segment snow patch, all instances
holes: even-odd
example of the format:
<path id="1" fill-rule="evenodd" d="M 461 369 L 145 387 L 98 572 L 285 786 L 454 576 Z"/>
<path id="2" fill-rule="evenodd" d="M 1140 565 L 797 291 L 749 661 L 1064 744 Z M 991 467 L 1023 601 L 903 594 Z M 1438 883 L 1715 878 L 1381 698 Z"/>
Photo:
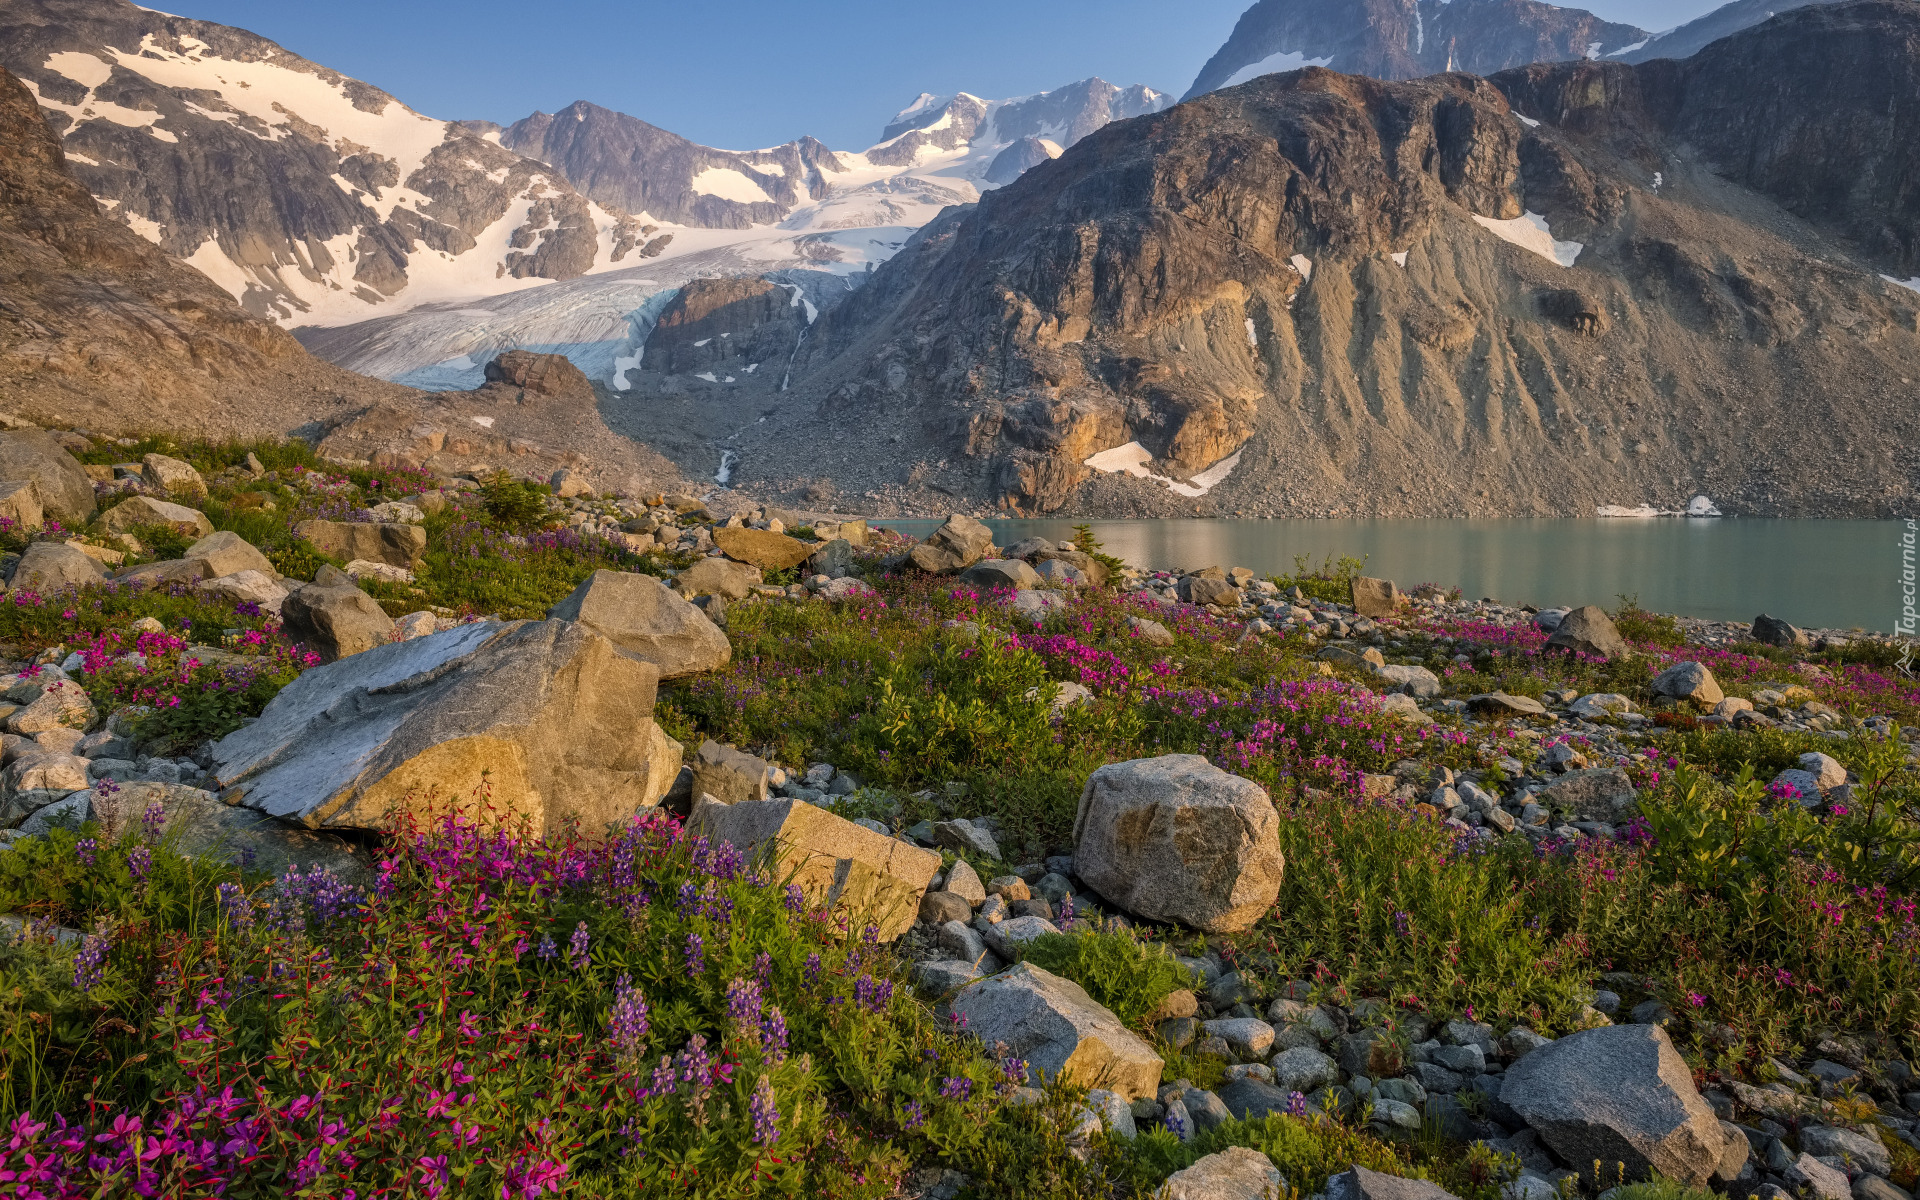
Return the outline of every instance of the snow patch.
<path id="1" fill-rule="evenodd" d="M 111 74 L 113 65 L 92 54 L 81 52 L 59 52 L 49 56 L 43 66 L 90 89 L 96 88 L 107 81 Z"/>
<path id="2" fill-rule="evenodd" d="M 712 383 L 719 382 L 714 372 L 702 372 L 697 374 L 693 377 Z"/>
<path id="3" fill-rule="evenodd" d="M 66 159 L 71 163 L 76 162 L 86 165 L 99 166 L 99 162 L 85 155 L 70 151 L 65 152 Z"/>
<path id="4" fill-rule="evenodd" d="M 738 169 L 723 167 L 707 167 L 692 178 L 691 187 L 694 192 L 742 203 L 773 203 L 772 197 L 759 185 Z"/>
<path id="5" fill-rule="evenodd" d="M 705 338 L 692 343 L 694 347 L 703 347 L 709 344 L 713 340 L 710 338 Z"/>
<path id="6" fill-rule="evenodd" d="M 1723 513 L 1709 497 L 1703 494 L 1695 494 L 1683 510 L 1662 510 L 1645 503 L 1633 506 L 1603 505 L 1596 507 L 1596 516 L 1606 518 L 1649 519 L 1669 517 L 1698 518 L 1702 519 L 1724 517 Z"/>
<path id="7" fill-rule="evenodd" d="M 484 416 L 476 415 L 471 417 L 472 421 L 483 428 L 492 428 L 495 422 L 495 418 L 490 416 Z"/>
<path id="8" fill-rule="evenodd" d="M 1308 58 L 1302 52 L 1282 51 L 1271 55 L 1237 70 L 1222 84 L 1222 88 L 1234 86 L 1268 74 L 1294 71 L 1310 67 L 1327 67 L 1333 61 L 1332 57 Z"/>
<path id="9" fill-rule="evenodd" d="M 1516 112 L 1512 114 L 1522 123 L 1529 128 L 1536 128 L 1542 123 L 1535 119 L 1530 118 Z"/>
<path id="10" fill-rule="evenodd" d="M 1660 172 L 1655 172 L 1653 178 L 1652 189 L 1657 192 L 1663 183 L 1663 174 Z"/>
<path id="11" fill-rule="evenodd" d="M 1246 332 L 1250 346 L 1257 351 L 1260 347 L 1254 319 L 1248 316 L 1245 320 Z"/>
<path id="12" fill-rule="evenodd" d="M 1588 43 L 1585 53 L 1583 57 L 1588 60 L 1593 60 L 1599 58 L 1602 43 L 1598 41 Z"/>
<path id="13" fill-rule="evenodd" d="M 1193 477 L 1190 482 L 1183 482 L 1149 471 L 1146 466 L 1152 461 L 1151 452 L 1135 441 L 1093 455 L 1083 461 L 1085 465 L 1103 473 L 1121 473 L 1161 483 L 1176 494 L 1190 498 L 1202 497 L 1229 476 L 1240 460 L 1242 451 L 1238 450 Z"/>
<path id="14" fill-rule="evenodd" d="M 1609 53 L 1606 57 L 1612 57 L 1624 55 L 1641 49 L 1647 45 L 1649 39 L 1644 39 L 1640 41 L 1623 47 L 1615 51 Z"/>
<path id="15" fill-rule="evenodd" d="M 1310 282 L 1313 269 L 1313 262 L 1304 255 L 1296 253 L 1288 260 L 1290 264 L 1306 281 Z"/>
<path id="16" fill-rule="evenodd" d="M 1584 247 L 1582 243 L 1556 240 L 1552 237 L 1546 220 L 1541 215 L 1528 211 L 1522 217 L 1502 221 L 1475 215 L 1471 218 L 1503 240 L 1553 261 L 1561 267 L 1571 268 Z"/>
<path id="17" fill-rule="evenodd" d="M 1403 268 L 1406 267 L 1408 258 L 1410 252 L 1406 251 L 1392 253 L 1390 257 L 1397 265 Z"/>
<path id="18" fill-rule="evenodd" d="M 790 307 L 794 307 L 804 305 L 807 323 L 811 325 L 816 320 L 818 313 L 816 306 L 809 300 L 805 298 L 804 290 L 799 284 L 783 283 L 778 286 L 791 288 L 793 293 L 790 303 Z"/>
<path id="19" fill-rule="evenodd" d="M 1881 278 L 1890 283 L 1920 293 L 1920 274 L 1904 281 L 1888 275 L 1882 274 Z"/>

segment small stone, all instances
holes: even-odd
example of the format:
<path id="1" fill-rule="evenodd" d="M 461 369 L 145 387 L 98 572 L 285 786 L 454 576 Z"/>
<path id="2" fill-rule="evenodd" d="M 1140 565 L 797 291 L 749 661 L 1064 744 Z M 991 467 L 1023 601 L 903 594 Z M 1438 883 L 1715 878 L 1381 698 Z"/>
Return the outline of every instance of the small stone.
<path id="1" fill-rule="evenodd" d="M 1334 1060 L 1320 1050 L 1298 1046 L 1273 1056 L 1268 1065 L 1272 1068 L 1274 1085 L 1284 1091 L 1297 1091 L 1304 1094 L 1338 1081 L 1339 1069 Z"/>
<path id="2" fill-rule="evenodd" d="M 999 846 L 989 830 L 968 820 L 958 819 L 935 823 L 933 830 L 933 840 L 935 845 L 958 852 L 971 852 L 996 861 L 1002 857 Z M 1024 895 L 1009 899 L 1025 899 Z"/>
<path id="3" fill-rule="evenodd" d="M 918 919 L 922 922 L 938 925 L 943 925 L 949 922 L 963 922 L 971 917 L 972 909 L 969 903 L 959 895 L 946 891 L 930 891 L 921 898 L 918 910 Z"/>
<path id="4" fill-rule="evenodd" d="M 976 871 L 964 858 L 956 861 L 946 880 L 945 890 L 962 898 L 972 907 L 978 907 L 986 901 L 987 893 Z"/>
<path id="5" fill-rule="evenodd" d="M 1203 1028 L 1208 1035 L 1218 1036 L 1225 1040 L 1236 1056 L 1243 1059 L 1256 1058 L 1266 1053 L 1273 1043 L 1275 1031 L 1272 1026 L 1256 1018 L 1233 1017 L 1203 1022 Z"/>
<path id="6" fill-rule="evenodd" d="M 1005 921 L 993 924 L 983 933 L 989 948 L 1009 960 L 1019 959 L 1022 948 L 1028 943 L 1042 936 L 1059 933 L 1058 928 L 1049 921 L 1037 916 L 1017 916 Z"/>
<path id="7" fill-rule="evenodd" d="M 1473 696 L 1466 702 L 1472 711 L 1488 713 L 1498 716 L 1527 715 L 1546 716 L 1547 710 L 1540 702 L 1529 697 L 1513 695 L 1497 691 Z"/>

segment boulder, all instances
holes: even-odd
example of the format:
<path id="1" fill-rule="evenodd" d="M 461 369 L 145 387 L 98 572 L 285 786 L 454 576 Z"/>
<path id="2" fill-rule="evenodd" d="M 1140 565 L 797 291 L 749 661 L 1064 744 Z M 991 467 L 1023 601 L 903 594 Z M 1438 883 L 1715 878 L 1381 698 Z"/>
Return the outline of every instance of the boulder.
<path id="1" fill-rule="evenodd" d="M 308 870 L 323 866 L 347 882 L 372 882 L 376 855 L 369 847 L 335 833 L 290 824 L 246 807 L 229 806 L 212 792 L 172 783 L 136 781 L 125 783 L 110 794 L 87 793 L 93 813 L 108 839 L 140 826 L 150 805 L 158 804 L 164 817 L 163 831 L 182 854 L 239 862 L 278 878 L 293 866 Z"/>
<path id="2" fill-rule="evenodd" d="M 1241 1146 L 1233 1147 L 1201 1158 L 1188 1167 L 1169 1175 L 1158 1196 L 1168 1200 L 1269 1200 L 1284 1193 L 1285 1181 L 1266 1154 Z"/>
<path id="3" fill-rule="evenodd" d="M 1541 792 L 1550 808 L 1571 812 L 1577 819 L 1615 823 L 1625 820 L 1637 802 L 1637 793 L 1626 771 L 1615 766 L 1570 771 L 1558 777 Z"/>
<path id="4" fill-rule="evenodd" d="M 1417 699 L 1428 699 L 1438 695 L 1442 689 L 1441 680 L 1430 670 L 1423 666 L 1391 664 L 1375 667 L 1374 672 L 1394 690 Z"/>
<path id="5" fill-rule="evenodd" d="M 668 584 L 673 590 L 688 598 L 700 595 L 716 595 L 728 600 L 738 600 L 748 595 L 752 586 L 762 581 L 760 568 L 719 557 L 708 557 L 681 572 Z"/>
<path id="6" fill-rule="evenodd" d="M 504 352 L 485 365 L 483 373 L 487 385 L 494 389 L 519 392 L 512 398 L 521 403 L 552 400 L 571 400 L 590 405 L 596 401 L 591 383 L 579 367 L 563 355 L 517 349 Z"/>
<path id="7" fill-rule="evenodd" d="M 1799 1144 L 1803 1151 L 1822 1159 L 1840 1158 L 1852 1164 L 1856 1171 L 1863 1170 L 1884 1177 L 1892 1173 L 1892 1162 L 1887 1148 L 1877 1137 L 1836 1126 L 1811 1125 L 1800 1129 Z"/>
<path id="8" fill-rule="evenodd" d="M 1225 772 L 1198 755 L 1180 754 L 1108 764 L 1093 772 L 1079 802 L 1074 832 L 1076 872 L 1086 884 L 1117 905 L 1147 918 L 1176 922 L 1211 934 L 1247 929 L 1269 909 L 1278 893 L 1285 864 L 1277 840 L 1278 817 L 1265 791 L 1255 782 Z"/>
<path id="9" fill-rule="evenodd" d="M 95 506 L 92 482 L 82 465 L 50 434 L 43 430 L 29 429 L 0 433 L 0 480 L 33 482 L 41 511 L 71 527 L 80 527 L 93 517 Z"/>
<path id="10" fill-rule="evenodd" d="M 1243 1060 L 1258 1059 L 1274 1045 L 1275 1029 L 1265 1021 L 1249 1017 L 1225 1017 L 1203 1021 L 1202 1028 L 1205 1035 L 1222 1038 L 1237 1057 Z"/>
<path id="11" fill-rule="evenodd" d="M 972 907 L 961 897 L 948 891 L 929 891 L 921 899 L 918 911 L 918 920 L 923 923 L 941 927 L 950 922 L 964 922 L 972 917 Z"/>
<path id="12" fill-rule="evenodd" d="M 687 828 L 714 841 L 729 843 L 751 855 L 766 855 L 772 879 L 797 886 L 816 904 L 845 915 L 854 931 L 871 924 L 882 941 L 892 941 L 908 930 L 917 918 L 920 900 L 941 863 L 939 854 L 884 836 L 803 801 L 786 798 L 745 801 L 729 805 L 702 796 L 695 805 Z"/>
<path id="13" fill-rule="evenodd" d="M 31 480 L 0 481 L 0 522 L 6 522 L 5 528 L 12 530 L 29 530 L 42 528 L 45 519 L 36 484 Z"/>
<path id="14" fill-rule="evenodd" d="M 1724 693 L 1710 671 L 1704 665 L 1691 661 L 1683 661 L 1670 666 L 1654 678 L 1649 685 L 1650 694 L 1678 700 L 1690 700 L 1708 708 L 1724 700 Z"/>
<path id="15" fill-rule="evenodd" d="M 577 624 L 546 622 L 473 622 L 427 637 L 382 645 L 302 674 L 272 699 L 256 722 L 230 734 L 213 747 L 213 770 L 224 799 L 312 827 L 375 828 L 385 813 L 472 798 L 484 782 L 496 813 L 527 818 L 535 832 L 560 830 L 570 819 L 591 830 L 626 819 L 664 790 L 655 774 L 677 772 L 679 762 L 656 761 L 661 748 L 651 735 L 657 669 L 621 655 L 605 638 Z"/>
<path id="16" fill-rule="evenodd" d="M 1797 760 L 1798 769 L 1811 775 L 1815 786 L 1822 792 L 1829 791 L 1847 782 L 1848 772 L 1844 764 L 1826 754 L 1816 751 L 1810 751 L 1800 755 Z"/>
<path id="17" fill-rule="evenodd" d="M 88 790 L 77 790 L 60 799 L 52 801 L 36 809 L 18 825 L 21 836 L 44 836 L 57 827 L 77 830 L 93 816 L 91 801 L 94 794 Z"/>
<path id="18" fill-rule="evenodd" d="M 339 582 L 305 584 L 289 592 L 281 605 L 284 632 L 291 640 L 304 645 L 329 663 L 393 641 L 394 622 L 374 600 L 340 572 L 327 576 Z"/>
<path id="19" fill-rule="evenodd" d="M 207 496 L 206 484 L 199 472 L 187 462 L 161 454 L 150 453 L 143 456 L 141 476 L 144 484 L 163 494 L 188 494 L 200 497 Z"/>
<path id="20" fill-rule="evenodd" d="M 979 979 L 982 974 L 981 969 L 972 962 L 954 959 L 917 962 L 914 967 L 916 983 L 923 991 L 935 996 L 942 996 Z"/>
<path id="21" fill-rule="evenodd" d="M 1128 624 L 1135 636 L 1151 645 L 1164 647 L 1174 644 L 1174 634 L 1163 624 L 1154 620 L 1136 616 L 1128 617 Z"/>
<path id="22" fill-rule="evenodd" d="M 1274 1085 L 1285 1091 L 1298 1091 L 1305 1094 L 1339 1081 L 1340 1073 L 1337 1063 L 1321 1050 L 1307 1046 L 1297 1046 L 1282 1051 L 1270 1060 L 1269 1065 L 1274 1074 Z"/>
<path id="23" fill-rule="evenodd" d="M 1244 1121 L 1256 1121 L 1270 1114 L 1287 1112 L 1290 1103 L 1292 1090 L 1251 1076 L 1241 1076 L 1228 1082 L 1217 1090 L 1220 1099 L 1231 1116 Z"/>
<path id="24" fill-rule="evenodd" d="M 1037 568 L 1032 568 L 1038 580 L 1044 584 L 1061 588 L 1076 589 L 1085 586 L 1091 582 L 1091 578 L 1079 568 L 1059 559 L 1050 559 L 1040 562 Z"/>
<path id="25" fill-rule="evenodd" d="M 146 496 L 133 496 L 106 510 L 97 520 L 94 526 L 104 533 L 126 533 L 138 527 L 160 525 L 200 538 L 205 538 L 214 532 L 211 521 L 199 510 L 168 501 Z"/>
<path id="26" fill-rule="evenodd" d="M 382 522 L 424 523 L 427 517 L 427 511 L 415 503 L 397 500 L 379 503 L 370 507 L 368 511 Z M 439 492 L 428 493 L 435 499 L 429 501 L 423 496 L 415 498 L 426 504 L 437 504 L 436 512 L 445 507 L 446 501 Z"/>
<path id="27" fill-rule="evenodd" d="M 702 612 L 653 576 L 599 569 L 547 613 L 550 618 L 580 622 L 608 639 L 623 653 L 658 667 L 661 679 L 678 678 L 724 667 L 730 661 L 730 645 L 725 634 Z"/>
<path id="28" fill-rule="evenodd" d="M 713 534 L 714 542 L 727 558 L 759 568 L 763 571 L 782 571 L 798 566 L 814 554 L 814 546 L 780 533 L 743 527 L 716 529 Z"/>
<path id="29" fill-rule="evenodd" d="M 1617 693 L 1595 693 L 1579 697 L 1569 708 L 1569 712 L 1578 717 L 1589 720 L 1604 719 L 1634 710 L 1634 705 L 1627 696 Z"/>
<path id="30" fill-rule="evenodd" d="M 44 669 L 38 675 L 19 678 L 8 686 L 4 696 L 14 709 L 5 717 L 5 728 L 11 733 L 32 737 L 55 730 L 85 730 L 96 715 L 95 707 L 80 684 L 56 670 Z"/>
<path id="31" fill-rule="evenodd" d="M 568 499 L 590 494 L 592 490 L 586 478 L 580 474 L 565 468 L 561 468 L 553 472 L 548 483 L 552 494 L 563 499 Z"/>
<path id="32" fill-rule="evenodd" d="M 1691 1187 L 1702 1187 L 1718 1168 L 1727 1140 L 1712 1109 L 1695 1089 L 1689 1068 L 1659 1025 L 1619 1025 L 1591 1029 L 1566 1036 L 1526 1055 L 1506 1071 L 1499 1099 L 1515 1110 L 1561 1160 L 1584 1168 L 1597 1160 L 1609 1171 L 1619 1162 L 1630 1180 L 1642 1180 L 1656 1173 Z"/>
<path id="33" fill-rule="evenodd" d="M 1498 716 L 1510 716 L 1547 715 L 1547 710 L 1540 701 L 1527 697 L 1497 691 L 1470 697 L 1467 703 L 1470 710 Z"/>
<path id="34" fill-rule="evenodd" d="M 259 606 L 262 611 L 278 615 L 289 592 L 275 576 L 258 570 L 243 570 L 227 575 L 201 581 L 198 586 L 201 591 L 226 598 L 235 603 L 251 602 Z"/>
<path id="35" fill-rule="evenodd" d="M 1031 565 L 1019 559 L 985 559 L 962 571 L 958 581 L 969 586 L 991 590 L 995 588 L 1009 589 L 1032 588 L 1040 586 L 1043 580 Z"/>
<path id="36" fill-rule="evenodd" d="M 318 554 L 343 561 L 364 560 L 383 563 L 409 570 L 413 569 L 426 551 L 427 533 L 421 526 L 397 522 L 345 522 L 321 520 L 305 520 L 294 525 L 294 534 L 309 544 Z"/>
<path id="37" fill-rule="evenodd" d="M 1011 961 L 1022 957 L 1026 946 L 1041 937 L 1060 932 L 1059 928 L 1046 918 L 1033 915 L 1021 915 L 1002 921 L 988 923 L 982 934 L 986 943 L 1001 958 Z"/>
<path id="38" fill-rule="evenodd" d="M 1563 617 L 1546 644 L 1548 649 L 1601 658 L 1614 659 L 1626 656 L 1631 651 L 1606 612 L 1596 606 L 1586 605 L 1571 610 Z"/>
<path id="39" fill-rule="evenodd" d="M 203 560 L 207 565 L 206 578 L 217 578 L 245 571 L 257 571 L 272 577 L 278 574 L 263 553 L 232 531 L 219 531 L 203 537 L 188 548 L 182 558 L 189 560 Z"/>
<path id="40" fill-rule="evenodd" d="M 986 892 L 983 884 L 974 868 L 963 859 L 957 861 L 948 873 L 945 885 L 945 890 L 961 897 L 972 907 L 979 907 L 986 900 Z"/>
<path id="41" fill-rule="evenodd" d="M 768 798 L 768 782 L 772 767 L 765 760 L 710 739 L 703 742 L 690 765 L 692 776 L 691 794 L 696 798 L 705 795 L 724 805 L 763 801 Z"/>
<path id="42" fill-rule="evenodd" d="M 1769 645 L 1784 647 L 1804 647 L 1810 644 L 1810 639 L 1805 632 L 1785 621 L 1763 613 L 1756 617 L 1752 624 L 1751 635 L 1754 641 Z"/>
<path id="43" fill-rule="evenodd" d="M 88 761 L 75 756 L 39 752 L 14 759 L 0 774 L 6 800 L 5 808 L 0 813 L 0 826 L 16 826 L 29 816 L 47 805 L 89 787 Z"/>
<path id="44" fill-rule="evenodd" d="M 1372 618 L 1380 618 L 1394 615 L 1403 599 L 1395 584 L 1388 580 L 1356 576 L 1350 581 L 1351 605 L 1357 615 Z"/>
<path id="45" fill-rule="evenodd" d="M 106 581 L 107 573 L 95 559 L 74 547 L 59 542 L 37 541 L 30 544 L 15 566 L 9 581 L 9 589 L 45 595 L 67 588 L 85 587 Z"/>
<path id="46" fill-rule="evenodd" d="M 957 819 L 935 823 L 930 840 L 937 846 L 956 851 L 969 851 L 990 859 L 1000 859 L 1001 851 L 990 829 L 966 819 Z"/>
<path id="47" fill-rule="evenodd" d="M 1240 591 L 1228 580 L 1203 574 L 1193 574 L 1181 578 L 1178 583 L 1178 595 L 1182 601 L 1199 606 L 1238 607 L 1241 599 Z"/>
<path id="48" fill-rule="evenodd" d="M 138 565 L 118 571 L 113 578 L 121 583 L 155 587 L 176 583 L 195 584 L 208 578 L 210 569 L 206 561 L 201 559 L 172 559 Z"/>
<path id="49" fill-rule="evenodd" d="M 1454 1194 L 1431 1182 L 1377 1173 L 1354 1164 L 1348 1171 L 1329 1177 L 1326 1190 L 1327 1200 L 1459 1200 Z"/>
<path id="50" fill-rule="evenodd" d="M 832 579 L 841 579 L 850 575 L 854 567 L 853 544 L 845 537 L 837 537 L 829 540 L 814 550 L 807 560 L 807 572 L 811 575 L 825 575 Z"/>
<path id="51" fill-rule="evenodd" d="M 980 560 L 992 543 L 992 533 L 983 523 L 961 514 L 953 514 L 925 540 L 911 548 L 907 556 L 908 563 L 918 569 L 935 574 L 949 574 L 957 572 Z"/>
<path id="52" fill-rule="evenodd" d="M 1809 1200 L 1851 1200 L 1852 1193 L 1846 1173 L 1821 1161 L 1812 1155 L 1803 1152 L 1779 1174 L 1796 1194 L 1804 1196 Z"/>
<path id="53" fill-rule="evenodd" d="M 1102 1087 L 1130 1100 L 1155 1095 L 1164 1065 L 1149 1043 L 1125 1027 L 1114 1014 L 1093 1000 L 1080 985 L 1026 962 L 966 987 L 953 998 L 951 1008 L 970 1031 L 989 1047 L 1004 1041 L 1011 1055 L 1027 1060 L 1030 1082 L 1064 1076 L 1068 1081 Z"/>

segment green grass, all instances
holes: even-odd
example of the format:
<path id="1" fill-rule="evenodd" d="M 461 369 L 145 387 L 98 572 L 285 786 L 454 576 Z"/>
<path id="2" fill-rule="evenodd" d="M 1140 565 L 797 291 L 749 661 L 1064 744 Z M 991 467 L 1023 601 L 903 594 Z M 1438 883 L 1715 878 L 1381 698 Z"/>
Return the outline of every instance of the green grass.
<path id="1" fill-rule="evenodd" d="M 1023 959 L 1079 984 L 1129 1026 L 1140 1027 L 1167 996 L 1178 989 L 1195 987 L 1198 981 L 1161 946 L 1144 941 L 1131 929 L 1115 928 L 1044 935 L 1024 947 Z"/>

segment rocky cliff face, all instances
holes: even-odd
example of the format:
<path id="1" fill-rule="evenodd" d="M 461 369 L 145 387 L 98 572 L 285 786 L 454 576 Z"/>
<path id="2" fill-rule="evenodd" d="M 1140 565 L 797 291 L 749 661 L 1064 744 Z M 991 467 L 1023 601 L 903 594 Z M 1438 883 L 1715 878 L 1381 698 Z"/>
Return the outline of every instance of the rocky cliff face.
<path id="1" fill-rule="evenodd" d="M 1874 82 L 1843 80 L 1873 40 L 1875 75 L 1897 90 L 1920 47 L 1920 6 L 1904 0 L 1860 0 L 1786 15 L 1687 67 L 1576 63 L 1481 80 L 1460 74 L 1392 84 L 1319 70 L 1269 77 L 1093 134 L 1061 157 L 928 228 L 813 331 L 794 381 L 820 408 L 795 414 L 848 465 L 837 486 L 903 484 L 1032 511 L 1291 514 L 1591 513 L 1598 504 L 1652 502 L 1671 509 L 1703 490 L 1732 512 L 1882 514 L 1911 501 L 1920 476 L 1895 450 L 1920 434 L 1920 293 L 1880 277 L 1910 261 L 1906 153 L 1878 122 L 1903 119 Z M 742 477 L 819 481 L 826 457 L 783 453 L 795 429 L 772 416 L 742 451 Z M 1780 81 L 1768 68 L 1789 44 L 1831 80 L 1800 123 L 1768 107 Z M 1838 196 L 1780 168 L 1791 153 Z"/>
<path id="2" fill-rule="evenodd" d="M 764 278 L 698 279 L 683 287 L 663 311 L 646 344 L 641 371 L 654 376 L 688 376 L 714 383 L 717 375 L 749 376 L 764 368 L 777 377 L 791 357 L 806 326 L 806 313 L 790 290 Z"/>
<path id="3" fill-rule="evenodd" d="M 1810 3 L 1824 3 L 1830 0 L 1732 0 L 1696 19 L 1669 30 L 1651 35 L 1643 45 L 1616 53 L 1621 62 L 1636 63 L 1662 58 L 1684 58 L 1692 55 L 1717 40 L 1766 21 L 1778 14 L 1805 6 Z"/>
<path id="4" fill-rule="evenodd" d="M 1188 99 L 1268 73 L 1312 65 L 1389 80 L 1411 79 L 1453 70 L 1485 75 L 1526 64 L 1603 56 L 1646 41 L 1652 35 L 1633 26 L 1604 21 L 1583 10 L 1524 0 L 1259 0 L 1242 15 L 1229 39 L 1202 69 L 1187 95 Z"/>
<path id="5" fill-rule="evenodd" d="M 26 417 L 59 418 L 101 429 L 172 427 L 255 434 L 279 433 L 368 400 L 406 401 L 411 390 L 352 374 L 309 357 L 288 333 L 241 309 L 214 283 L 109 216 L 71 173 L 59 141 L 27 87 L 0 68 L 0 396 L 8 412 Z"/>
<path id="6" fill-rule="evenodd" d="M 753 224 L 773 224 L 803 201 L 824 197 L 833 178 L 846 170 L 831 150 L 813 138 L 806 138 L 764 151 L 734 152 L 702 146 L 626 114 L 581 101 L 555 114 L 536 113 L 506 128 L 499 136 L 503 146 L 554 166 L 580 192 L 595 201 L 654 220 L 704 227 L 741 229 Z"/>
<path id="7" fill-rule="evenodd" d="M 117 0 L 0 0 L 0 62 L 23 80 L 53 122 L 77 177 L 120 221 L 175 256 L 191 262 L 254 313 L 289 324 L 359 320 L 383 308 L 511 289 L 527 281 L 567 279 L 608 263 L 623 233 L 635 244 L 637 222 L 585 200 L 554 171 L 465 128 L 416 114 L 380 90 L 304 60 L 247 31 L 168 15 Z"/>

